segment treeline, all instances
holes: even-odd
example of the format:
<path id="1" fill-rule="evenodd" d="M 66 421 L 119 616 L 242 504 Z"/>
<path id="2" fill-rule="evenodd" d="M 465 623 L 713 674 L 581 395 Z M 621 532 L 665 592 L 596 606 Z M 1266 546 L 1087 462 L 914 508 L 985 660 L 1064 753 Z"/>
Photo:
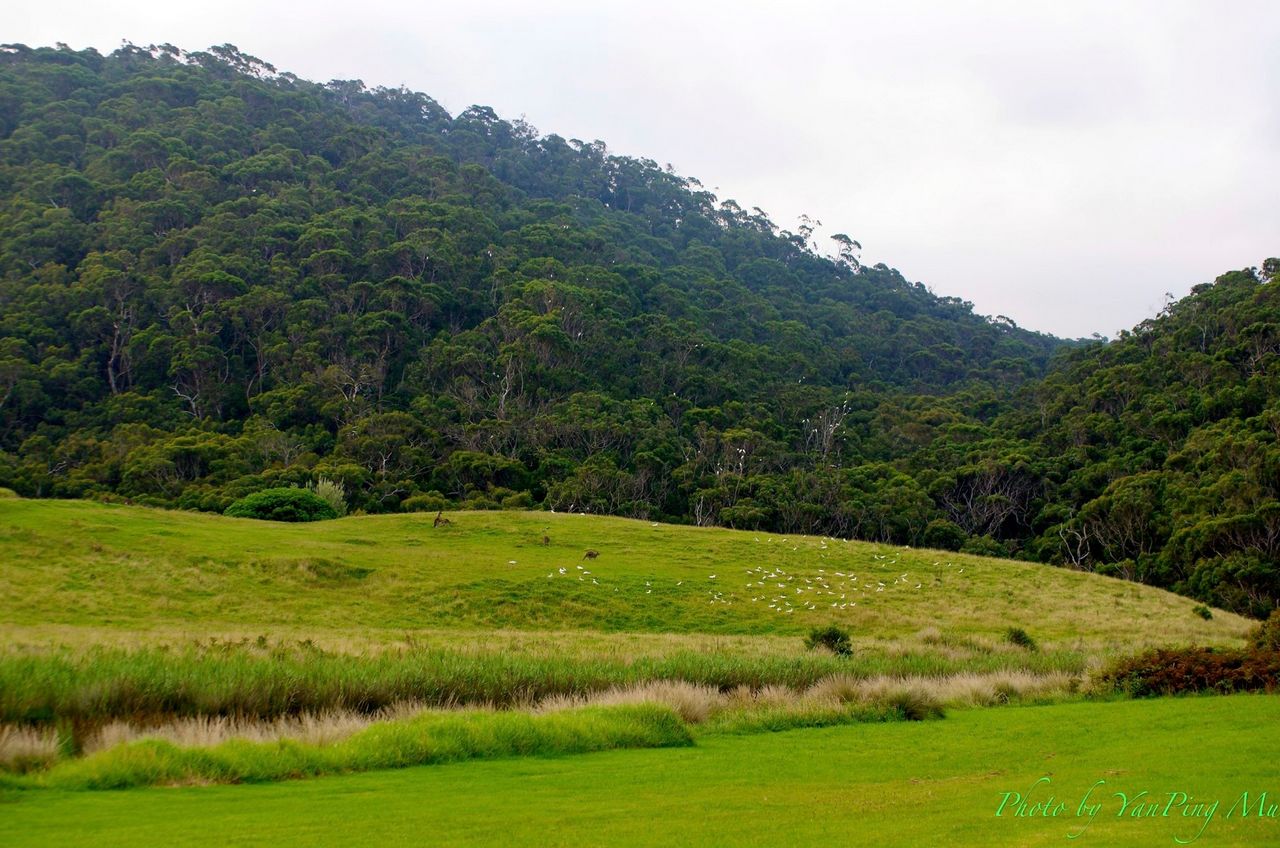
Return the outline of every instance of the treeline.
<path id="1" fill-rule="evenodd" d="M 837 236 L 831 259 L 818 253 L 809 224 L 789 232 L 653 162 L 610 155 L 603 144 L 561 139 L 476 106 L 452 117 L 426 95 L 347 82 L 309 84 L 227 46 L 192 55 L 167 47 L 97 52 L 0 47 L 0 483 L 29 496 L 94 497 L 216 511 L 257 489 L 328 478 L 344 483 L 353 510 L 384 511 L 538 506 L 959 548 L 1109 570 L 1255 613 L 1276 602 L 1275 452 L 1274 297 L 1255 272 L 1231 274 L 1110 345 L 1075 345 L 980 316 L 883 266 L 862 267 L 853 240 Z"/>

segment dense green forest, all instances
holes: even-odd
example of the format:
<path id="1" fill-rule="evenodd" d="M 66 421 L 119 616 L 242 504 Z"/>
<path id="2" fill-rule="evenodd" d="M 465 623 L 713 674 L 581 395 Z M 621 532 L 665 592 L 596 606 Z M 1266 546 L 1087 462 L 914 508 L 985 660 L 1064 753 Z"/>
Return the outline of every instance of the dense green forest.
<path id="1" fill-rule="evenodd" d="M 974 314 L 970 303 L 936 295 L 884 265 L 862 266 L 856 241 L 838 234 L 824 253 L 807 222 L 790 232 L 654 162 L 611 155 L 603 143 L 561 139 L 475 106 L 453 117 L 426 95 L 350 82 L 308 83 L 227 46 L 202 53 L 127 46 L 111 54 L 10 45 L 0 48 L 0 484 L 27 496 L 99 498 L 216 511 L 261 488 L 332 480 L 344 486 L 349 508 L 371 512 L 536 506 L 787 532 L 809 532 L 1008 555 L 1119 574 L 1258 615 L 1280 599 L 1280 418 L 1277 262 L 1223 276 L 1110 344 L 1067 342 Z"/>

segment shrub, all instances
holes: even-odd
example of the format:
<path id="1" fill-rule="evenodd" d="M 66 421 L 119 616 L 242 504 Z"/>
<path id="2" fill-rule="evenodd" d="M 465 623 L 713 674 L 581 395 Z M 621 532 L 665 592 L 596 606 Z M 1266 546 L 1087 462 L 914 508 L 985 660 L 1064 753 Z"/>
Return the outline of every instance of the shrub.
<path id="1" fill-rule="evenodd" d="M 852 652 L 851 638 L 848 632 L 835 625 L 829 625 L 824 628 L 815 628 L 811 630 L 805 641 L 806 647 L 811 650 L 821 646 L 840 656 L 850 656 Z"/>
<path id="2" fill-rule="evenodd" d="M 1280 609 L 1274 609 L 1267 620 L 1262 623 L 1252 634 L 1252 645 L 1257 651 L 1280 652 Z"/>
<path id="3" fill-rule="evenodd" d="M 1253 649 L 1246 650 L 1194 647 L 1178 649 L 1157 649 L 1116 661 L 1099 676 L 1098 681 L 1102 686 L 1137 697 L 1143 697 L 1212 691 L 1221 692 L 1275 691 L 1280 685 L 1280 653 Z"/>
<path id="4" fill-rule="evenodd" d="M 322 476 L 309 485 L 306 489 L 331 505 L 338 517 L 345 516 L 348 512 L 345 487 L 343 483 Z"/>
<path id="5" fill-rule="evenodd" d="M 533 505 L 532 495 L 528 492 L 517 492 L 502 498 L 501 502 L 504 509 L 530 509 Z"/>
<path id="6" fill-rule="evenodd" d="M 1038 651 L 1038 643 L 1027 631 L 1020 627 L 1011 627 L 1006 630 L 1005 635 L 1006 641 L 1012 644 L 1026 649 L 1030 651 Z"/>
<path id="7" fill-rule="evenodd" d="M 14 499 L 19 497 L 15 491 L 8 488 L 0 487 L 0 499 Z"/>
<path id="8" fill-rule="evenodd" d="M 436 490 L 423 494 L 415 495 L 404 500 L 400 505 L 402 510 L 406 512 L 437 512 L 452 508 L 451 502 Z"/>
<path id="9" fill-rule="evenodd" d="M 235 501 L 224 512 L 229 516 L 291 522 L 313 521 L 338 518 L 338 514 L 331 504 L 313 492 L 298 488 L 276 488 L 259 491 Z"/>
<path id="10" fill-rule="evenodd" d="M 993 557 L 1008 558 L 1010 553 L 1007 547 L 989 535 L 971 537 L 960 547 L 960 552 L 970 554 Z"/>
<path id="11" fill-rule="evenodd" d="M 959 551 L 966 542 L 968 537 L 960 526 L 951 521 L 944 519 L 935 519 L 926 526 L 923 536 L 924 547 L 954 551 Z"/>
<path id="12" fill-rule="evenodd" d="M 1213 617 L 1212 610 L 1207 606 L 1203 604 L 1194 607 L 1192 611 L 1195 614 L 1206 620 L 1211 620 Z"/>

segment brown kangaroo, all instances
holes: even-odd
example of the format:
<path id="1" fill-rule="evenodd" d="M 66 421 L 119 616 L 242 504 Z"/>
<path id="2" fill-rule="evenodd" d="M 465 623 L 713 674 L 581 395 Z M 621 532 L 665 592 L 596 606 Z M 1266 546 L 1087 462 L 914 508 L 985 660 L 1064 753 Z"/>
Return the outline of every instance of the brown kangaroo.
<path id="1" fill-rule="evenodd" d="M 442 511 L 439 511 L 434 521 L 433 527 L 438 527 L 448 525 L 452 523 L 449 519 L 443 517 Z"/>
<path id="2" fill-rule="evenodd" d="M 588 549 L 584 554 L 584 559 L 595 559 L 600 555 L 597 551 L 593 549 Z"/>

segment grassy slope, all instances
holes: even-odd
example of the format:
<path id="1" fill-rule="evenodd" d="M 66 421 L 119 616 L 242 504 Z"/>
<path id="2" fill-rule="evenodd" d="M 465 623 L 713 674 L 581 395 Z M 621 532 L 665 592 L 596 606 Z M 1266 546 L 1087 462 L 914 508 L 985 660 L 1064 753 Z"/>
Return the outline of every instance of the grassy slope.
<path id="1" fill-rule="evenodd" d="M 1144 641 L 1216 643 L 1240 637 L 1248 623 L 1221 611 L 1208 623 L 1192 614 L 1193 601 L 1148 587 L 1052 567 L 889 546 L 551 513 L 453 513 L 451 527 L 432 528 L 432 515 L 367 516 L 301 526 L 83 502 L 0 500 L 0 636 L 10 642 L 64 636 L 86 628 L 94 641 L 110 640 L 111 632 L 323 634 L 424 632 L 446 642 L 450 631 L 505 629 L 515 643 L 532 631 L 619 631 L 655 635 L 647 640 L 657 645 L 677 634 L 785 636 L 834 620 L 864 639 L 895 639 L 931 626 L 949 633 L 997 635 L 1012 623 L 1024 626 L 1042 640 L 1093 645 L 1132 644 L 1135 632 Z M 786 570 L 761 588 L 747 571 L 761 567 Z M 779 596 L 791 602 L 792 613 L 767 608 Z M 601 552 L 595 561 L 582 559 L 587 547 Z"/>
<path id="2" fill-rule="evenodd" d="M 1280 736 L 1263 730 L 1280 722 L 1280 698 L 1239 696 L 1100 704 L 1086 703 L 957 712 L 942 722 L 847 727 L 701 740 L 697 748 L 603 753 L 577 757 L 479 762 L 273 785 L 140 790 L 110 793 L 13 792 L 2 807 L 7 845 L 291 845 L 298 844 L 467 845 L 483 844 L 880 845 L 1169 845 L 1194 835 L 1200 823 L 1180 818 L 1118 819 L 1115 791 L 1148 791 L 1163 801 L 1175 790 L 1223 804 L 1197 844 L 1221 846 L 1274 844 L 1280 837 L 1280 819 L 1225 819 L 1226 810 L 1242 792 L 1280 794 L 1273 765 L 1280 756 Z M 1070 805 L 1061 819 L 994 817 L 1002 792 L 1022 790 L 1048 773 L 1052 792 Z M 1080 826 L 1073 815 L 1082 792 L 1101 777 L 1103 810 L 1078 843 L 1066 838 Z"/>

